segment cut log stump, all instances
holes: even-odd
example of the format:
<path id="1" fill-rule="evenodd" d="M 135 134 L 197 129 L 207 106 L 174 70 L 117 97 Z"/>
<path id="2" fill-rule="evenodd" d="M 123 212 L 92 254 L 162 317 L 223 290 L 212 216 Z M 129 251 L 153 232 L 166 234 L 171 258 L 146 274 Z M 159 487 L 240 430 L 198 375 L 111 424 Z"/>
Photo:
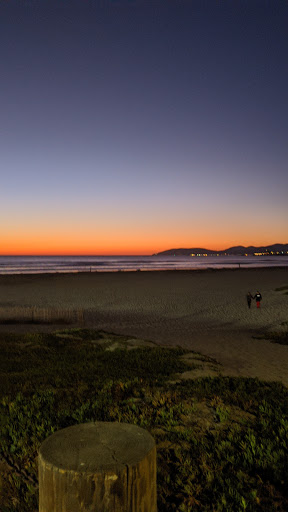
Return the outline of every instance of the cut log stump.
<path id="1" fill-rule="evenodd" d="M 39 449 L 39 512 L 157 512 L 156 479 L 156 448 L 154 439 L 147 431 L 137 426 L 123 423 L 95 422 L 68 427 L 55 433 L 45 440 Z"/>

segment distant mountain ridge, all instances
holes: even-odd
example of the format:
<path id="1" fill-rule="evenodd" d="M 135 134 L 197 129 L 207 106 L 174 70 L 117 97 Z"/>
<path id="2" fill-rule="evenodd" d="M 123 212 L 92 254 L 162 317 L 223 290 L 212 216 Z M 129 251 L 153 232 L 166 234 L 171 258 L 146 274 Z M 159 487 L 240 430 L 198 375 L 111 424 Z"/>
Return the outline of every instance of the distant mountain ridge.
<path id="1" fill-rule="evenodd" d="M 237 246 L 231 247 L 221 251 L 212 250 L 203 248 L 185 248 L 171 249 L 160 252 L 155 255 L 165 255 L 186 256 L 195 255 L 193 256 L 208 255 L 235 255 L 239 256 L 250 255 L 277 255 L 288 254 L 288 244 L 271 244 L 273 245 L 261 246 L 250 246 L 246 247 L 242 246 Z"/>

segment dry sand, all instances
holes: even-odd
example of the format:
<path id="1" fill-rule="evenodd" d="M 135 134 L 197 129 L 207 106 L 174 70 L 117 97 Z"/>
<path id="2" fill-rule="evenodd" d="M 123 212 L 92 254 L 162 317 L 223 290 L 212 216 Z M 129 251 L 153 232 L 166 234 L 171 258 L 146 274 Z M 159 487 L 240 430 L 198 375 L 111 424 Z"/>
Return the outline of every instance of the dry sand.
<path id="1" fill-rule="evenodd" d="M 144 338 L 161 344 L 177 345 L 197 351 L 214 358 L 222 365 L 222 374 L 227 375 L 255 377 L 267 380 L 280 380 L 288 387 L 288 347 L 251 337 L 262 332 L 277 331 L 284 329 L 283 322 L 288 322 L 288 295 L 283 291 L 275 291 L 279 287 L 288 285 L 288 270 L 284 267 L 278 268 L 196 271 L 93 273 L 0 276 L 0 308 L 29 307 L 33 306 L 42 307 L 84 309 L 85 324 L 90 327 Z M 264 297 L 259 311 L 254 300 L 250 311 L 246 302 L 246 292 L 251 291 L 253 295 L 259 288 Z M 25 330 L 44 330 L 44 326 L 26 325 Z M 22 327 L 1 325 L 1 331 L 15 330 Z"/>

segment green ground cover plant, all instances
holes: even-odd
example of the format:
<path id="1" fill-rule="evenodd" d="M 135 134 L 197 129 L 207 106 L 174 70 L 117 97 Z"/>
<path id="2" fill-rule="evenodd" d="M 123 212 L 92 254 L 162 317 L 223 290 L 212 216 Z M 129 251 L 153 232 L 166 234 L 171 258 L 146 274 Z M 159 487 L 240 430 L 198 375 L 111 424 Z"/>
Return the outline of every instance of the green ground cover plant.
<path id="1" fill-rule="evenodd" d="M 267 383 L 252 379 L 221 377 L 209 377 L 182 381 L 178 375 L 191 368 L 183 358 L 184 350 L 163 348 L 139 343 L 123 336 L 84 329 L 79 330 L 66 330 L 50 334 L 0 335 L 1 358 L 0 363 L 0 508 L 1 512 L 34 512 L 38 511 L 37 464 L 37 450 L 45 438 L 57 430 L 78 423 L 93 421 L 118 421 L 136 424 L 150 431 L 156 440 L 158 477 L 157 484 L 159 512 L 213 511 L 217 512 L 260 511 L 288 511 L 288 390 L 279 383 Z"/>

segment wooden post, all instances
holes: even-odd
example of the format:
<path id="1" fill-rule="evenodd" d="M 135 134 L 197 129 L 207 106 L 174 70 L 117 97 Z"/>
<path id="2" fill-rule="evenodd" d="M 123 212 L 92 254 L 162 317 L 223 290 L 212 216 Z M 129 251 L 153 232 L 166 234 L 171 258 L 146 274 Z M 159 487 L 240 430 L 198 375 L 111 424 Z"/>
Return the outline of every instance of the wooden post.
<path id="1" fill-rule="evenodd" d="M 96 422 L 77 425 L 58 431 L 46 439 L 41 446 L 39 452 L 39 512 L 157 512 L 156 479 L 156 448 L 154 439 L 147 431 L 137 426 L 123 423 Z"/>

